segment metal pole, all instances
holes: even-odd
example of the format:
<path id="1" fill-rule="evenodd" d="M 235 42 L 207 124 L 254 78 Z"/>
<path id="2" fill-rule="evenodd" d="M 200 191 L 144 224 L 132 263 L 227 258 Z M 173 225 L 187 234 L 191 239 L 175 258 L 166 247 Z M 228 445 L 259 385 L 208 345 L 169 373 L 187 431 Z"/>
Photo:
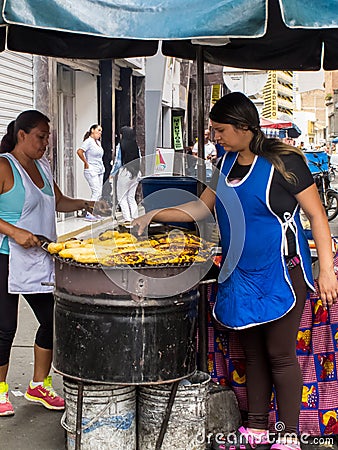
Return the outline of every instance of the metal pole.
<path id="1" fill-rule="evenodd" d="M 196 62 L 197 66 L 197 88 L 198 120 L 198 155 L 197 174 L 198 176 L 197 191 L 199 197 L 205 188 L 206 176 L 205 162 L 204 141 L 204 130 L 205 126 L 204 121 L 204 50 L 202 46 L 198 46 Z M 207 285 L 201 283 L 199 287 L 200 295 L 198 313 L 199 358 L 198 362 L 199 368 L 202 372 L 207 372 L 208 333 L 207 312 Z M 205 236 L 205 225 L 203 222 L 200 226 L 200 235 Z"/>
<path id="2" fill-rule="evenodd" d="M 167 428 L 173 406 L 177 391 L 180 381 L 175 381 L 172 385 L 168 402 L 164 417 L 161 426 L 160 432 L 156 443 L 155 450 L 159 450 L 161 449 L 164 438 Z"/>
<path id="3" fill-rule="evenodd" d="M 204 127 L 205 129 L 204 120 L 204 51 L 203 47 L 199 45 L 197 48 L 197 56 L 196 60 L 197 68 L 197 103 L 198 107 L 197 111 L 198 127 L 198 153 L 197 174 L 198 178 L 197 189 L 197 195 L 200 195 L 204 189 L 205 185 L 206 175 L 204 157 Z"/>
<path id="4" fill-rule="evenodd" d="M 203 372 L 207 372 L 208 369 L 207 364 L 208 342 L 208 319 L 207 321 L 208 313 L 208 306 L 207 308 L 208 300 L 207 295 L 208 289 L 208 285 L 204 283 L 200 283 L 199 288 L 200 296 L 199 300 L 198 313 L 198 369 Z"/>
<path id="5" fill-rule="evenodd" d="M 81 450 L 81 442 L 82 424 L 82 420 L 83 398 L 83 393 L 84 387 L 82 382 L 78 382 L 77 406 L 76 425 L 75 447 L 75 450 Z"/>

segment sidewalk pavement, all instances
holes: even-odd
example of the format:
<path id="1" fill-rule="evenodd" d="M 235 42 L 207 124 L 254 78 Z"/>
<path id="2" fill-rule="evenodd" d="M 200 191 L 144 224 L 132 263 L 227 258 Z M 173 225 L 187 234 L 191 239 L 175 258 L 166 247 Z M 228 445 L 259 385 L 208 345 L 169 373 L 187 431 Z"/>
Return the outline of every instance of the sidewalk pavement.
<path id="1" fill-rule="evenodd" d="M 34 338 L 37 327 L 37 322 L 28 304 L 21 296 L 20 300 L 18 333 L 17 333 L 12 350 L 11 359 L 8 377 L 9 391 L 9 396 L 15 410 L 15 415 L 11 417 L 2 417 L 0 420 L 0 450 L 65 450 L 65 434 L 60 422 L 63 413 L 58 411 L 50 411 L 41 405 L 27 401 L 23 396 L 31 379 L 33 371 L 33 348 Z M 62 376 L 53 373 L 53 386 L 58 393 L 62 395 Z"/>
<path id="2" fill-rule="evenodd" d="M 19 320 L 17 333 L 12 350 L 9 372 L 7 381 L 9 385 L 9 396 L 15 410 L 15 415 L 11 417 L 1 417 L 0 422 L 0 450 L 65 450 L 66 434 L 61 424 L 61 419 L 63 412 L 48 410 L 41 405 L 27 401 L 23 396 L 31 379 L 33 371 L 33 347 L 35 334 L 38 324 L 27 302 L 21 296 L 19 304 Z M 98 222 L 88 222 L 81 218 L 71 218 L 57 225 L 59 239 L 63 240 L 75 235 L 79 237 L 90 234 L 92 229 L 97 233 L 102 229 L 104 230 L 113 226 L 112 218 L 106 218 Z M 53 371 L 53 386 L 57 393 L 62 395 L 63 391 L 62 377 Z"/>
<path id="3" fill-rule="evenodd" d="M 23 396 L 31 378 L 33 370 L 33 348 L 34 338 L 37 327 L 37 322 L 29 306 L 24 299 L 20 298 L 18 331 L 13 345 L 8 380 L 10 395 L 15 411 L 15 415 L 11 417 L 4 417 L 0 419 L 0 450 L 64 450 L 66 443 L 66 434 L 61 424 L 61 419 L 63 412 L 48 410 L 41 405 L 29 402 Z M 58 234 L 60 241 L 74 235 L 80 237 L 89 236 L 92 229 L 97 233 L 111 227 L 114 223 L 110 217 L 96 223 L 90 223 L 80 218 L 70 218 L 66 222 L 58 224 Z M 63 391 L 62 377 L 53 371 L 53 385 L 56 391 L 62 395 Z M 337 443 L 332 447 L 311 444 L 303 447 L 309 447 L 305 450 L 326 450 L 330 449 L 338 450 Z M 338 235 L 338 218 L 329 224 L 333 235 Z"/>

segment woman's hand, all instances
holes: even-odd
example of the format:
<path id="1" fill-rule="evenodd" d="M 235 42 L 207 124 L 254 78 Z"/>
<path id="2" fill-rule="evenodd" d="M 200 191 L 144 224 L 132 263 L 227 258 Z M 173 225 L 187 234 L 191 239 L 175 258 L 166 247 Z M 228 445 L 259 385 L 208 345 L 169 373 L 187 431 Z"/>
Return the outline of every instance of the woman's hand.
<path id="1" fill-rule="evenodd" d="M 95 202 L 93 211 L 94 215 L 109 216 L 111 215 L 112 211 L 111 207 L 110 206 L 106 200 L 102 199 L 100 200 Z"/>
<path id="2" fill-rule="evenodd" d="M 327 270 L 320 270 L 318 280 L 318 284 L 320 296 L 324 308 L 330 307 L 337 302 L 338 292 L 338 284 L 337 277 L 332 267 L 331 269 Z"/>
<path id="3" fill-rule="evenodd" d="M 320 270 L 318 280 L 318 285 L 322 302 L 324 307 L 331 306 L 337 301 L 338 289 L 338 284 L 336 275 L 334 271 L 332 248 L 332 241 L 331 234 L 326 214 L 318 194 L 315 183 L 295 196 L 310 222 L 313 237 L 315 242 L 318 258 Z"/>
<path id="4" fill-rule="evenodd" d="M 83 209 L 88 212 L 92 214 L 94 210 L 95 201 L 93 201 L 87 200 L 89 201 L 84 201 L 83 206 L 81 209 Z"/>
<path id="5" fill-rule="evenodd" d="M 37 246 L 41 246 L 41 243 L 37 236 L 36 236 L 32 233 L 26 230 L 16 227 L 14 232 L 10 235 L 15 241 L 18 244 L 27 249 L 33 247 Z"/>
<path id="6" fill-rule="evenodd" d="M 133 220 L 131 223 L 132 226 L 138 229 L 138 234 L 139 236 L 143 234 L 144 230 L 148 227 L 157 211 L 158 210 L 154 210 L 147 213 Z"/>

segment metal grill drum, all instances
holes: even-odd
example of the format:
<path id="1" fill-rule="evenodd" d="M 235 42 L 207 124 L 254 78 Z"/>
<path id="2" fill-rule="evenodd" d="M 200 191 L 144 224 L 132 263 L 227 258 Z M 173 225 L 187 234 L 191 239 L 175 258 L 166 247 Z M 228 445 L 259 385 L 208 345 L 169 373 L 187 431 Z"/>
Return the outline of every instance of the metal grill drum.
<path id="1" fill-rule="evenodd" d="M 53 365 L 56 371 L 69 378 L 89 382 L 127 385 L 134 384 L 156 384 L 172 382 L 192 375 L 196 369 L 196 343 L 198 288 L 199 282 L 213 265 L 211 257 L 202 262 L 175 264 L 129 266 L 125 265 L 111 267 L 78 263 L 55 256 L 55 309 Z"/>
<path id="2" fill-rule="evenodd" d="M 54 354 L 53 365 L 56 371 L 67 377 L 88 382 L 124 384 L 143 384 L 166 383 L 182 379 L 194 373 L 196 366 L 196 336 L 198 293 L 196 286 L 188 291 L 170 297 L 152 298 L 146 296 L 147 292 L 143 292 L 144 296 L 131 295 L 122 289 L 119 283 L 114 283 L 114 276 L 128 279 L 128 268 L 123 272 L 116 269 L 112 271 L 110 279 L 99 269 L 75 267 L 56 260 L 55 318 L 54 331 Z M 197 285 L 199 272 L 195 271 Z M 141 269 L 140 279 L 145 276 Z M 156 283 L 162 283 L 158 278 Z M 165 270 L 161 275 L 165 277 Z"/>
<path id="3" fill-rule="evenodd" d="M 197 295 L 195 291 L 178 297 L 144 301 L 138 306 L 132 299 L 122 298 L 101 299 L 73 296 L 60 292 L 55 293 L 55 321 L 54 368 L 67 377 L 99 383 L 134 384 L 161 383 L 183 378 L 193 373 L 195 369 L 195 335 L 197 315 Z"/>

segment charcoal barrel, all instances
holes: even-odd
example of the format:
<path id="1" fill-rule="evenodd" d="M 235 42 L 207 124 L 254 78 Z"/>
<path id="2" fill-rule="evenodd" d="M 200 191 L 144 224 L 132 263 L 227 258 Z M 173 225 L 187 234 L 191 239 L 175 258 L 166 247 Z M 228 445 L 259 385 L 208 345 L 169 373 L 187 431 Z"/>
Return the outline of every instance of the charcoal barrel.
<path id="1" fill-rule="evenodd" d="M 127 295 L 100 297 L 70 294 L 56 287 L 55 296 L 54 353 L 53 365 L 56 371 L 67 377 L 88 382 L 124 384 L 143 384 L 166 383 L 190 376 L 196 370 L 196 334 L 198 291 L 194 289 L 188 292 L 167 298 L 144 298 L 138 301 Z"/>

